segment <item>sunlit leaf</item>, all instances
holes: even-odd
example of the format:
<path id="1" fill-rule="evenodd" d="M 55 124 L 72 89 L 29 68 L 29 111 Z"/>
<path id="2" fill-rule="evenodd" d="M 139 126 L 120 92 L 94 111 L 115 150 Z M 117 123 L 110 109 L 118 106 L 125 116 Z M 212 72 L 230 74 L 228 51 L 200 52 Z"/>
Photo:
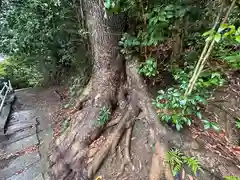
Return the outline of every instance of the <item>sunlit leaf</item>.
<path id="1" fill-rule="evenodd" d="M 213 125 L 212 123 L 212 127 L 215 131 L 219 131 L 220 129 L 216 124 L 215 122 Z"/>
<path id="2" fill-rule="evenodd" d="M 104 5 L 106 9 L 110 9 L 111 7 L 111 0 L 105 0 Z"/>
<path id="3" fill-rule="evenodd" d="M 228 27 L 228 24 L 224 23 L 222 24 L 221 24 L 218 30 L 219 34 L 221 32 Z"/>
<path id="4" fill-rule="evenodd" d="M 239 35 L 235 37 L 235 39 L 239 44 L 240 42 L 240 35 Z"/>
<path id="5" fill-rule="evenodd" d="M 214 36 L 214 40 L 217 42 L 220 42 L 221 38 L 221 34 L 220 33 L 216 33 Z"/>
<path id="6" fill-rule="evenodd" d="M 196 113 L 196 114 L 199 119 L 202 119 L 202 114 L 199 112 Z"/>
<path id="7" fill-rule="evenodd" d="M 209 41 L 213 40 L 214 36 L 212 35 L 211 35 L 205 40 L 207 41 Z"/>
<path id="8" fill-rule="evenodd" d="M 213 33 L 215 31 L 212 30 L 210 30 L 202 34 L 202 36 L 207 36 Z"/>
<path id="9" fill-rule="evenodd" d="M 240 35 L 240 28 L 239 26 L 236 32 L 236 35 Z"/>

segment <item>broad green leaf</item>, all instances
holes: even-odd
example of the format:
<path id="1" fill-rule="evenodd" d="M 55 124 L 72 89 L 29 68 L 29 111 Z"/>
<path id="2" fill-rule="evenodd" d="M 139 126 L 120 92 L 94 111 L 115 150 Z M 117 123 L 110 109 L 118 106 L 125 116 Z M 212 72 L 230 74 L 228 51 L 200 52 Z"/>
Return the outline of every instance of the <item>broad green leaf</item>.
<path id="1" fill-rule="evenodd" d="M 240 35 L 239 35 L 235 37 L 235 39 L 239 44 L 240 42 Z"/>
<path id="2" fill-rule="evenodd" d="M 240 120 L 237 120 L 235 123 L 237 128 L 240 129 Z"/>
<path id="3" fill-rule="evenodd" d="M 228 24 L 224 23 L 222 24 L 221 24 L 218 30 L 219 34 L 221 32 L 228 27 Z"/>
<path id="4" fill-rule="evenodd" d="M 240 35 L 240 28 L 239 26 L 236 32 L 236 35 Z"/>
<path id="5" fill-rule="evenodd" d="M 205 40 L 207 41 L 209 41 L 213 40 L 214 36 L 212 35 L 211 35 Z"/>
<path id="6" fill-rule="evenodd" d="M 220 129 L 216 124 L 215 122 L 213 125 L 212 123 L 212 127 L 215 131 L 219 131 Z"/>
<path id="7" fill-rule="evenodd" d="M 199 119 L 201 120 L 202 118 L 202 114 L 199 112 L 196 113 L 196 114 Z"/>
<path id="8" fill-rule="evenodd" d="M 205 124 L 204 127 L 205 130 L 209 129 L 211 127 L 210 124 L 209 122 L 209 124 Z"/>
<path id="9" fill-rule="evenodd" d="M 230 35 L 236 32 L 236 29 L 234 25 L 231 25 L 227 27 L 231 29 L 229 32 Z"/>
<path id="10" fill-rule="evenodd" d="M 210 30 L 204 33 L 203 34 L 202 36 L 207 36 L 213 33 L 215 31 L 212 30 Z"/>
<path id="11" fill-rule="evenodd" d="M 177 131 L 180 131 L 181 129 L 181 125 L 177 123 L 176 126 Z"/>
<path id="12" fill-rule="evenodd" d="M 221 34 L 220 33 L 216 33 L 214 36 L 214 39 L 217 43 L 220 42 L 221 38 Z"/>
<path id="13" fill-rule="evenodd" d="M 105 0 L 104 5 L 106 9 L 110 9 L 111 7 L 111 0 Z"/>
<path id="14" fill-rule="evenodd" d="M 178 97 L 180 96 L 180 93 L 179 92 L 175 92 L 174 94 L 173 92 L 173 96 Z"/>

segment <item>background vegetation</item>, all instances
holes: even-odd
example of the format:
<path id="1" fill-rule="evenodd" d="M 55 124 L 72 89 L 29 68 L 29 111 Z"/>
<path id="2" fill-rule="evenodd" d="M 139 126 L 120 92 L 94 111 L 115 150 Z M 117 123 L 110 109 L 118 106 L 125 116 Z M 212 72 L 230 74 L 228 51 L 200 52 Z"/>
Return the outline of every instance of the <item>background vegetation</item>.
<path id="1" fill-rule="evenodd" d="M 13 85 L 17 88 L 39 85 L 54 84 L 58 84 L 63 80 L 71 76 L 70 72 L 80 71 L 79 75 L 84 74 L 86 75 L 85 69 L 90 64 L 85 55 L 85 45 L 83 42 L 85 35 L 82 24 L 79 4 L 69 1 L 61 1 L 32 0 L 20 1 L 11 0 L 9 1 L 2 1 L 0 17 L 0 32 L 0 52 L 7 58 L 6 62 L 1 64 L 1 75 L 6 77 L 13 81 Z"/>

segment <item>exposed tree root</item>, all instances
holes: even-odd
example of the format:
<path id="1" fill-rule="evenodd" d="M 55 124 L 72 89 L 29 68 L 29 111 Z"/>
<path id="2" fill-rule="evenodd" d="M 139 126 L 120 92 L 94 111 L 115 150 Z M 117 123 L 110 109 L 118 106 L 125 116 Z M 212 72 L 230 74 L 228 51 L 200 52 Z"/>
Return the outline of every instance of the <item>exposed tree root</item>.
<path id="1" fill-rule="evenodd" d="M 90 99 L 90 94 L 92 87 L 92 81 L 91 78 L 87 86 L 84 90 L 81 95 L 81 98 L 77 101 L 75 107 L 74 105 L 74 109 L 70 112 L 73 113 L 74 113 L 79 110 L 83 108 L 84 103 Z"/>
<path id="2" fill-rule="evenodd" d="M 97 154 L 94 158 L 91 164 L 91 165 L 88 166 L 88 178 L 91 179 L 97 171 L 99 168 L 101 164 L 106 157 L 108 153 L 109 153 L 111 149 L 115 149 L 119 142 L 119 141 L 123 134 L 125 129 L 125 124 L 129 121 L 135 120 L 134 119 L 139 113 L 139 108 L 135 105 L 135 107 L 131 106 L 130 106 L 125 114 L 122 118 L 120 122 L 117 127 L 112 134 L 107 140 L 104 145 Z M 130 101 L 132 102 L 134 102 L 130 104 L 135 104 L 134 101 Z"/>
<path id="3" fill-rule="evenodd" d="M 122 118 L 120 117 L 116 119 L 109 122 L 106 126 L 106 128 L 109 128 L 116 125 L 120 122 Z"/>
<path id="4" fill-rule="evenodd" d="M 150 132 L 153 143 L 155 143 L 155 149 L 152 160 L 152 165 L 151 169 L 149 173 L 149 180 L 157 180 L 162 179 L 173 180 L 173 176 L 172 176 L 170 168 L 168 165 L 164 164 L 164 157 L 167 151 L 168 147 L 168 141 L 172 138 L 174 138 L 174 135 L 164 126 L 159 123 L 158 122 L 158 117 L 156 111 L 152 106 L 150 96 L 147 91 L 147 89 L 145 85 L 139 75 L 137 74 L 135 68 L 136 70 L 137 65 L 134 63 L 127 65 L 127 73 L 130 78 L 129 77 L 129 82 L 137 91 L 138 98 L 139 102 L 139 105 L 144 114 L 149 126 L 151 128 Z"/>
<path id="5" fill-rule="evenodd" d="M 132 168 L 133 171 L 134 169 L 134 165 L 132 163 L 130 153 L 130 148 L 131 136 L 133 127 L 132 125 L 127 129 L 125 141 L 124 154 L 124 158 L 121 166 L 120 171 L 117 175 L 117 177 L 121 176 L 124 171 L 126 165 L 129 164 Z"/>
<path id="6" fill-rule="evenodd" d="M 151 132 L 150 137 L 151 135 L 152 142 L 154 142 L 154 152 L 152 158 L 152 162 L 149 174 L 149 180 L 160 180 L 158 179 L 165 180 L 174 180 L 174 179 L 170 170 L 170 168 L 169 166 L 165 161 L 164 157 L 167 150 L 166 150 L 164 146 L 162 146 L 158 140 L 156 138 L 154 134 L 153 130 L 149 131 Z M 160 170 L 165 170 L 163 171 L 158 171 Z"/>

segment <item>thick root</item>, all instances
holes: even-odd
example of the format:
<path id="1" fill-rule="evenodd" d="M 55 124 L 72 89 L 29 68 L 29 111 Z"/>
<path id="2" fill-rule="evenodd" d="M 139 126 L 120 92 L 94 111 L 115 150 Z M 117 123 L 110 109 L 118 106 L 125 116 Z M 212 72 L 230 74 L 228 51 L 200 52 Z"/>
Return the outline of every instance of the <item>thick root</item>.
<path id="1" fill-rule="evenodd" d="M 51 170 L 50 175 L 51 179 L 55 180 L 56 179 L 61 180 L 69 178 L 72 176 L 76 177 L 87 178 L 87 158 L 88 146 L 96 139 L 100 136 L 102 129 L 94 124 L 94 121 L 97 117 L 101 108 L 88 107 L 83 109 L 82 109 L 81 113 L 78 114 L 78 116 L 65 133 L 60 136 L 56 141 L 56 145 L 55 148 L 51 154 L 50 159 L 50 168 Z"/>
<path id="2" fill-rule="evenodd" d="M 122 175 L 124 171 L 126 165 L 129 164 L 132 168 L 133 171 L 134 169 L 134 165 L 132 163 L 130 153 L 130 145 L 132 132 L 133 126 L 131 126 L 127 129 L 125 141 L 124 154 L 124 159 L 120 169 L 120 171 L 117 176 L 118 177 Z"/>
<path id="3" fill-rule="evenodd" d="M 139 113 L 139 108 L 135 106 L 136 107 L 130 106 L 127 111 L 123 117 L 115 130 L 105 143 L 105 145 L 100 150 L 94 158 L 91 164 L 91 165 L 88 166 L 88 178 L 91 179 L 97 171 L 105 158 L 110 151 L 112 148 L 112 150 L 115 149 L 118 144 L 119 141 L 123 134 L 125 129 L 125 125 L 129 120 L 133 120 Z"/>
<path id="4" fill-rule="evenodd" d="M 163 179 L 170 180 L 174 180 L 174 179 L 171 173 L 170 168 L 167 163 L 164 163 L 164 156 L 166 151 L 161 145 L 158 140 L 157 142 L 156 140 L 154 148 L 154 153 L 152 157 L 152 161 L 151 168 L 149 174 L 149 180 L 161 180 L 159 179 L 165 180 Z"/>
<path id="5" fill-rule="evenodd" d="M 77 101 L 75 107 L 74 105 L 74 109 L 70 112 L 73 113 L 74 113 L 83 108 L 84 103 L 88 101 L 90 98 L 90 94 L 92 87 L 92 80 L 90 80 L 87 86 L 84 90 L 81 95 L 81 98 Z"/>
<path id="6" fill-rule="evenodd" d="M 174 179 L 171 173 L 171 170 L 168 164 L 166 163 L 165 162 L 165 155 L 167 151 L 166 146 L 158 141 L 157 137 L 153 129 L 150 129 L 150 138 L 153 145 L 154 143 L 154 153 L 153 153 L 151 166 L 149 174 L 149 180 L 156 180 L 163 179 L 170 180 L 174 180 Z"/>
<path id="7" fill-rule="evenodd" d="M 168 130 L 167 128 L 159 123 L 158 122 L 158 117 L 155 109 L 152 107 L 151 100 L 150 96 L 145 85 L 139 75 L 137 74 L 135 68 L 136 70 L 137 65 L 136 63 L 132 63 L 127 66 L 127 72 L 129 79 L 128 81 L 135 90 L 137 90 L 137 93 L 139 105 L 144 114 L 147 121 L 148 125 L 151 129 L 150 131 L 153 143 L 155 144 L 155 149 L 152 160 L 152 167 L 149 174 L 149 180 L 156 180 L 163 179 L 165 178 L 169 180 L 173 180 L 173 176 L 171 174 L 170 166 L 169 168 L 165 163 L 164 165 L 164 157 L 168 150 L 168 140 L 174 138 L 174 137 Z"/>

